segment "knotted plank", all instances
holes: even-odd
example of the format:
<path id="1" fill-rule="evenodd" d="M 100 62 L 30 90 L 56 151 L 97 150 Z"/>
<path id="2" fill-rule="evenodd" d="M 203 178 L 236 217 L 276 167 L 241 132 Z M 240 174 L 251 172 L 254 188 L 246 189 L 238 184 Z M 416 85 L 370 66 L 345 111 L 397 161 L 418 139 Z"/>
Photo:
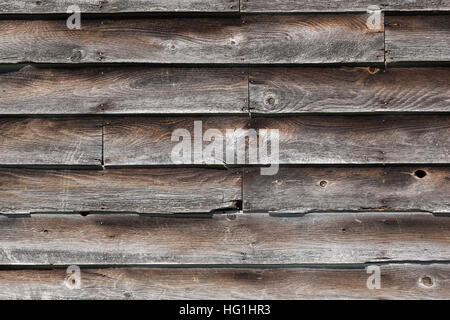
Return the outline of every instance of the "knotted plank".
<path id="1" fill-rule="evenodd" d="M 348 113 L 381 112 L 450 112 L 450 68 L 391 68 L 384 71 L 374 67 L 362 68 L 294 68 L 250 68 L 250 103 L 252 113 L 271 114 L 285 114 L 325 112 Z"/>
<path id="2" fill-rule="evenodd" d="M 81 30 L 68 30 L 65 20 L 0 20 L 0 63 L 36 62 L 45 63 L 96 63 L 107 62 L 146 63 L 239 64 L 256 63 L 260 64 L 283 63 L 331 63 L 384 62 L 384 28 L 383 21 L 375 28 L 369 28 L 367 24 L 368 14 L 352 14 L 344 15 L 258 15 L 224 18 L 158 18 L 109 20 L 103 19 L 83 20 Z"/>
<path id="3" fill-rule="evenodd" d="M 0 270 L 0 298 L 7 299 L 152 299 L 247 299 L 252 300 L 289 299 L 450 299 L 450 265 L 436 263 L 428 265 L 407 263 L 380 265 L 380 289 L 368 289 L 367 282 L 371 273 L 362 268 L 279 268 L 275 269 L 257 268 L 178 268 L 174 269 L 148 268 L 116 268 L 98 269 L 91 267 L 81 268 L 79 280 L 69 274 L 63 269 L 41 270 Z M 217 307 L 213 314 L 223 314 L 223 310 Z M 168 314 L 178 315 L 180 310 L 171 310 Z"/>
<path id="4" fill-rule="evenodd" d="M 299 167 L 295 168 L 280 168 L 276 175 L 270 176 L 262 176 L 258 168 L 249 168 L 244 170 L 244 197 L 243 210 L 248 211 L 264 211 L 282 213 L 302 213 L 336 211 L 424 211 L 436 213 L 450 213 L 450 205 L 449 201 L 450 188 L 448 182 L 450 178 L 450 169 L 446 167 L 338 167 L 334 168 L 326 167 Z"/>
<path id="5" fill-rule="evenodd" d="M 51 68 L 39 68 L 27 66 L 17 70 L 6 69 L 0 75 L 0 88 L 2 95 L 0 102 L 0 114 L 130 114 L 145 113 L 149 114 L 222 113 L 246 113 L 248 108 L 248 80 L 246 69 L 228 68 L 159 68 L 139 66 L 113 67 Z"/>

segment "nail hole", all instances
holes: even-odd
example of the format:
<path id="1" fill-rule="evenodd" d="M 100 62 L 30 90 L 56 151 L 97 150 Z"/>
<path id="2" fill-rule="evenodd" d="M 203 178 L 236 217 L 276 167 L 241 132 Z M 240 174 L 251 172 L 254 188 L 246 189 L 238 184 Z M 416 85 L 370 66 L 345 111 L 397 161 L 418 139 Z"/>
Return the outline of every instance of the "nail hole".
<path id="1" fill-rule="evenodd" d="M 326 180 L 322 180 L 323 181 L 320 181 L 319 185 L 321 185 L 319 186 L 323 188 L 327 187 L 328 183 Z"/>
<path id="2" fill-rule="evenodd" d="M 434 281 L 433 281 L 432 277 L 428 276 L 429 275 L 424 275 L 426 276 L 423 276 L 420 280 L 423 285 L 427 287 L 432 287 L 434 285 Z"/>
<path id="3" fill-rule="evenodd" d="M 427 175 L 427 172 L 423 170 L 418 170 L 416 171 L 415 171 L 414 175 L 418 178 L 422 179 L 423 178 Z"/>
<path id="4" fill-rule="evenodd" d="M 274 105 L 275 103 L 275 99 L 272 97 L 268 97 L 266 100 L 266 104 L 270 105 Z"/>

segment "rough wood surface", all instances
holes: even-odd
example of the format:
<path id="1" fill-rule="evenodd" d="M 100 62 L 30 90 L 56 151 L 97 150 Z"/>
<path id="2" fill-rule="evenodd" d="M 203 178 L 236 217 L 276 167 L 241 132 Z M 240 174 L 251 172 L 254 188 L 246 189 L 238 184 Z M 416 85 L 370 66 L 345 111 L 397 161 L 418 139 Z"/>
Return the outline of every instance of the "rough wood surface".
<path id="1" fill-rule="evenodd" d="M 50 170 L 28 169 L 0 169 L 0 213 L 9 214 L 18 214 L 38 212 L 84 212 L 89 211 L 100 212 L 176 213 L 207 212 L 221 208 L 236 209 L 241 198 L 241 171 L 210 169 L 121 169 L 99 170 Z"/>
<path id="2" fill-rule="evenodd" d="M 281 168 L 275 176 L 262 176 L 258 168 L 249 168 L 244 170 L 244 201 L 243 208 L 247 211 L 264 211 L 285 213 L 301 213 L 331 211 L 357 211 L 361 210 L 384 211 L 425 211 L 437 213 L 450 213 L 450 204 L 449 200 L 450 188 L 448 182 L 450 178 L 450 169 L 446 167 L 378 167 L 359 168 L 343 167 L 337 168 L 303 167 L 301 168 Z"/>
<path id="3" fill-rule="evenodd" d="M 0 165 L 102 165 L 102 120 L 94 118 L 87 119 L 73 118 L 61 118 L 57 119 L 47 118 L 0 118 Z M 0 186 L 2 179 L 0 176 Z"/>
<path id="4" fill-rule="evenodd" d="M 370 6 L 376 6 L 385 11 L 417 11 L 446 10 L 450 10 L 450 1 L 446 0 L 410 0 L 406 1 L 402 0 L 377 1 L 369 0 L 338 0 L 328 1 L 306 0 L 241 0 L 241 11 L 244 12 L 340 12 L 367 11 Z"/>
<path id="5" fill-rule="evenodd" d="M 280 163 L 285 164 L 362 164 L 407 163 L 450 163 L 450 115 L 412 115 L 406 116 L 394 115 L 344 116 L 335 116 L 308 116 L 285 118 L 253 118 L 249 126 L 257 130 L 264 129 L 280 129 Z"/>
<path id="6" fill-rule="evenodd" d="M 80 274 L 80 280 L 75 280 L 75 286 L 80 285 L 80 289 L 73 289 L 65 269 L 41 270 L 0 270 L 0 299 L 207 299 L 267 299 L 446 299 L 450 298 L 450 265 L 437 263 L 428 265 L 412 264 L 389 264 L 380 266 L 381 288 L 372 290 L 367 289 L 367 280 L 370 275 L 365 268 L 288 268 L 274 269 L 222 268 L 201 269 L 197 268 L 181 269 L 117 268 L 102 269 L 82 268 Z"/>
<path id="7" fill-rule="evenodd" d="M 225 18 L 156 18 L 113 20 L 103 19 L 83 20 L 81 30 L 69 30 L 66 25 L 66 21 L 48 20 L 0 20 L 0 63 L 34 62 L 61 63 L 138 62 L 147 63 L 330 63 L 353 62 L 384 62 L 384 26 L 382 22 L 379 29 L 369 29 L 366 23 L 368 14 L 350 14 L 348 15 L 262 15 Z"/>
<path id="8" fill-rule="evenodd" d="M 226 164 L 226 155 L 225 151 L 226 143 L 226 130 L 231 129 L 235 130 L 240 129 L 245 129 L 249 121 L 248 117 L 122 117 L 120 118 L 106 118 L 104 132 L 104 147 L 105 165 L 172 165 L 177 164 L 172 161 L 172 152 L 176 146 L 180 143 L 181 139 L 172 140 L 172 134 L 178 129 L 184 129 L 188 131 L 191 137 L 191 160 L 193 164 Z M 224 149 L 222 157 L 205 157 L 204 161 L 199 162 L 195 161 L 194 148 L 194 121 L 201 121 L 202 131 L 200 139 L 207 130 L 212 129 L 220 130 L 224 137 Z M 211 142 L 203 142 L 205 147 Z"/>
<path id="9" fill-rule="evenodd" d="M 354 113 L 363 112 L 450 112 L 450 68 L 398 68 L 383 70 L 374 67 L 367 68 L 296 68 L 251 68 L 250 73 L 250 100 L 252 113 L 273 114 L 277 113 L 340 112 Z"/>
<path id="10" fill-rule="evenodd" d="M 0 216 L 0 265 L 174 265 L 244 265 L 261 264 L 267 265 L 310 264 L 354 264 L 401 261 L 448 261 L 450 254 L 450 219 L 446 217 L 436 217 L 426 213 L 407 213 L 377 212 L 345 213 L 332 212 L 328 213 L 312 213 L 304 216 L 290 217 L 276 217 L 261 213 L 241 214 L 216 214 L 208 218 L 167 216 L 163 217 L 123 214 L 93 214 L 85 217 L 73 214 L 37 214 L 30 217 L 10 218 Z"/>
<path id="11" fill-rule="evenodd" d="M 420 15 L 415 16 L 386 16 L 386 22 L 385 39 L 386 45 L 386 62 L 409 62 L 413 61 L 436 62 L 446 62 L 450 61 L 450 19 L 449 15 Z"/>
<path id="12" fill-rule="evenodd" d="M 239 0 L 106 0 L 46 0 L 40 1 L 18 0 L 0 0 L 0 13 L 5 14 L 54 13 L 66 13 L 69 6 L 76 5 L 80 8 L 82 13 L 113 13 L 136 12 L 235 12 L 239 11 Z"/>
<path id="13" fill-rule="evenodd" d="M 0 114 L 106 114 L 147 113 L 155 114 L 162 113 L 178 114 L 193 113 L 239 113 L 246 112 L 248 103 L 248 82 L 246 69 L 228 68 L 157 68 L 138 66 L 119 67 L 41 68 L 27 66 L 18 70 L 6 69 L 0 75 L 0 91 L 2 95 L 0 101 Z"/>
<path id="14" fill-rule="evenodd" d="M 281 164 L 373 164 L 396 163 L 450 163 L 450 137 L 450 115 L 393 115 L 349 116 L 336 115 L 316 116 L 305 115 L 294 117 L 253 118 L 223 117 L 150 117 L 107 118 L 104 133 L 104 152 L 106 165 L 173 165 L 172 150 L 179 144 L 178 139 L 172 141 L 172 133 L 177 129 L 186 129 L 191 137 L 191 159 L 195 159 L 194 154 L 194 131 L 194 121 L 201 121 L 204 134 L 209 129 L 218 129 L 224 138 L 223 157 L 205 156 L 203 164 L 227 164 L 265 164 L 260 158 L 256 162 L 247 156 L 244 162 L 236 159 L 231 163 L 226 159 L 227 149 L 242 150 L 244 144 L 233 147 L 233 141 L 243 141 L 243 135 L 251 131 L 244 130 L 241 135 L 237 133 L 227 137 L 226 129 L 255 129 L 257 134 L 260 129 L 279 129 L 279 160 Z M 206 147 L 212 143 L 203 141 L 204 154 L 206 155 Z"/>

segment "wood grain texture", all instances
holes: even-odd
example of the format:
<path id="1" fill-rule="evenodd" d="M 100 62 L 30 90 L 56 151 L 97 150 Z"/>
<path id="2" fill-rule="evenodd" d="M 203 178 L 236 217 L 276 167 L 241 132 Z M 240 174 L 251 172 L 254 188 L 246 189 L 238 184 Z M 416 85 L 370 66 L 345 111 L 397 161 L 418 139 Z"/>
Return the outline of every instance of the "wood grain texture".
<path id="1" fill-rule="evenodd" d="M 401 0 L 378 1 L 368 0 L 340 0 L 328 1 L 306 0 L 241 0 L 241 11 L 244 12 L 340 12 L 367 11 L 369 6 L 377 6 L 384 11 L 415 11 L 446 10 L 450 10 L 450 2 L 447 0 L 411 0 L 407 1 Z"/>
<path id="2" fill-rule="evenodd" d="M 281 168 L 275 176 L 262 176 L 259 169 L 249 168 L 244 170 L 244 203 L 243 207 L 245 211 L 264 211 L 286 213 L 300 213 L 334 211 L 357 211 L 361 210 L 380 211 L 425 211 L 437 213 L 450 213 L 450 204 L 449 200 L 450 188 L 448 182 L 450 178 L 450 170 L 446 167 L 385 167 L 381 168 L 373 167 L 365 168 L 361 167 L 355 168 L 346 167 L 336 168 L 304 167 L 300 168 Z"/>
<path id="3" fill-rule="evenodd" d="M 0 213 L 7 214 L 18 214 L 39 212 L 120 212 L 157 213 L 180 213 L 207 212 L 221 208 L 237 209 L 238 203 L 241 198 L 241 172 L 232 170 L 202 169 L 127 169 L 105 170 L 49 170 L 27 169 L 0 169 Z"/>
<path id="4" fill-rule="evenodd" d="M 279 113 L 338 112 L 354 113 L 365 112 L 450 112 L 450 68 L 398 68 L 383 70 L 376 68 L 251 68 L 250 73 L 250 100 L 252 113 L 271 114 Z"/>
<path id="5" fill-rule="evenodd" d="M 212 143 L 204 141 L 202 146 L 205 157 L 203 162 L 192 162 L 198 164 L 267 164 L 259 158 L 255 161 L 247 156 L 244 161 L 234 158 L 233 162 L 227 161 L 227 150 L 234 150 L 235 155 L 244 147 L 248 150 L 248 142 L 233 147 L 234 141 L 243 141 L 245 135 L 252 129 L 256 131 L 255 138 L 260 129 L 279 130 L 279 164 L 375 164 L 398 163 L 450 163 L 450 115 L 393 115 L 349 116 L 337 115 L 315 116 L 307 115 L 294 117 L 253 118 L 223 117 L 176 117 L 165 118 L 159 117 L 107 118 L 104 133 L 104 153 L 106 165 L 173 165 L 172 152 L 179 143 L 179 139 L 172 140 L 172 134 L 177 129 L 186 129 L 190 135 L 191 153 L 190 160 L 195 160 L 194 153 L 195 139 L 194 122 L 201 121 L 204 135 L 210 128 L 219 130 L 224 139 L 222 156 L 211 156 L 205 150 Z M 234 135 L 227 137 L 227 129 L 236 130 Z M 249 129 L 238 133 L 237 129 Z"/>
<path id="6" fill-rule="evenodd" d="M 64 269 L 42 270 L 0 270 L 0 299 L 158 299 L 254 299 L 258 300 L 281 299 L 448 299 L 450 295 L 450 265 L 434 263 L 429 265 L 409 264 L 395 264 L 381 265 L 381 288 L 377 290 L 369 290 L 366 285 L 368 275 L 364 268 L 357 269 L 345 268 L 336 269 L 324 268 L 239 269 L 235 268 L 186 269 L 111 268 L 107 269 L 81 268 L 80 289 L 70 289 L 65 283 L 71 279 Z"/>
<path id="7" fill-rule="evenodd" d="M 164 113 L 176 114 L 195 113 L 242 113 L 247 111 L 248 87 L 247 70 L 232 68 L 157 68 L 138 66 L 118 67 L 48 68 L 38 68 L 27 66 L 17 71 L 11 70 L 0 73 L 0 91 L 2 95 L 0 102 L 0 114 L 106 114 L 147 113 L 153 114 Z"/>
<path id="8" fill-rule="evenodd" d="M 349 116 L 332 115 L 330 116 L 302 116 L 286 118 L 253 118 L 249 127 L 256 129 L 278 129 L 280 133 L 280 164 L 375 164 L 398 163 L 450 163 L 450 116 L 444 115 L 412 115 L 406 116 L 390 115 Z"/>
<path id="9" fill-rule="evenodd" d="M 172 156 L 172 152 L 182 139 L 179 139 L 177 135 L 174 142 L 171 135 L 179 129 L 184 129 L 189 132 L 191 147 L 188 151 L 191 155 L 190 159 L 192 163 L 183 163 L 186 164 L 213 164 L 226 165 L 226 130 L 229 129 L 235 130 L 240 129 L 245 129 L 249 122 L 248 117 L 126 117 L 116 118 L 113 117 L 109 118 L 105 118 L 104 139 L 104 147 L 105 165 L 175 165 Z M 223 152 L 222 156 L 212 157 L 205 157 L 204 161 L 196 162 L 195 159 L 194 141 L 195 137 L 194 124 L 195 120 L 201 122 L 202 130 L 201 135 L 210 129 L 217 129 L 224 135 Z M 202 150 L 212 142 L 204 142 L 204 147 L 198 150 Z"/>
<path id="10" fill-rule="evenodd" d="M 446 62 L 450 61 L 450 17 L 447 15 L 420 15 L 415 16 L 386 16 L 386 28 L 385 32 L 386 42 L 386 60 L 388 63 L 401 62 L 422 61 L 427 62 Z"/>
<path id="11" fill-rule="evenodd" d="M 299 63 L 384 62 L 384 28 L 382 23 L 379 30 L 371 30 L 366 26 L 367 14 L 351 14 L 347 15 L 263 15 L 223 18 L 160 18 L 109 20 L 83 20 L 82 30 L 69 30 L 66 26 L 66 21 L 18 20 L 0 20 L 0 63 L 34 62 L 61 63 L 96 63 L 105 62 L 178 63 Z"/>
<path id="12" fill-rule="evenodd" d="M 0 118 L 0 165 L 102 165 L 102 123 L 101 119 L 91 118 L 87 119 L 73 118 Z"/>
<path id="13" fill-rule="evenodd" d="M 29 217 L 9 218 L 0 216 L 0 264 L 5 265 L 107 265 L 251 265 L 258 264 L 269 265 L 298 264 L 302 265 L 317 264 L 354 264 L 408 261 L 448 261 L 450 254 L 450 219 L 425 213 L 368 212 L 348 213 L 312 213 L 304 216 L 290 217 L 277 217 L 262 213 L 240 214 L 216 214 L 211 217 L 157 217 L 145 215 L 115 214 L 93 214 L 85 217 L 73 214 L 36 214 Z"/>
<path id="14" fill-rule="evenodd" d="M 239 10 L 239 0 L 106 0 L 48 0 L 38 1 L 16 0 L 0 0 L 0 12 L 4 14 L 55 13 L 66 13 L 68 7 L 72 5 L 78 5 L 82 13 L 114 13 L 137 12 L 235 12 Z"/>

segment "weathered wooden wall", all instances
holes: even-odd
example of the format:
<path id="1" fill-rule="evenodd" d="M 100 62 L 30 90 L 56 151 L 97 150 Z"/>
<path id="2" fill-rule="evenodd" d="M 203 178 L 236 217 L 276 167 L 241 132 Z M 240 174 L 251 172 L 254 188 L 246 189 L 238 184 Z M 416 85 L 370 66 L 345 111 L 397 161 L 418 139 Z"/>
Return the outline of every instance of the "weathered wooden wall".
<path id="1" fill-rule="evenodd" d="M 366 298 L 371 299 L 423 298 L 428 299 L 450 298 L 450 2 L 446 0 L 385 1 L 235 0 L 116 0 L 100 1 L 80 0 L 0 0 L 0 299 L 172 299 L 240 299 Z M 251 159 L 177 164 L 171 159 L 173 131 L 182 128 L 194 133 L 194 121 L 202 121 L 202 130 L 246 130 L 279 129 L 279 171 L 273 176 L 260 175 L 263 163 Z M 68 5 L 78 5 L 82 11 L 81 30 L 69 30 L 65 24 Z M 381 290 L 368 290 L 366 267 L 373 264 L 381 267 Z M 69 288 L 65 283 L 68 265 L 81 266 L 81 287 Z M 381 7 L 379 27 L 367 23 L 373 14 L 370 4 Z"/>

